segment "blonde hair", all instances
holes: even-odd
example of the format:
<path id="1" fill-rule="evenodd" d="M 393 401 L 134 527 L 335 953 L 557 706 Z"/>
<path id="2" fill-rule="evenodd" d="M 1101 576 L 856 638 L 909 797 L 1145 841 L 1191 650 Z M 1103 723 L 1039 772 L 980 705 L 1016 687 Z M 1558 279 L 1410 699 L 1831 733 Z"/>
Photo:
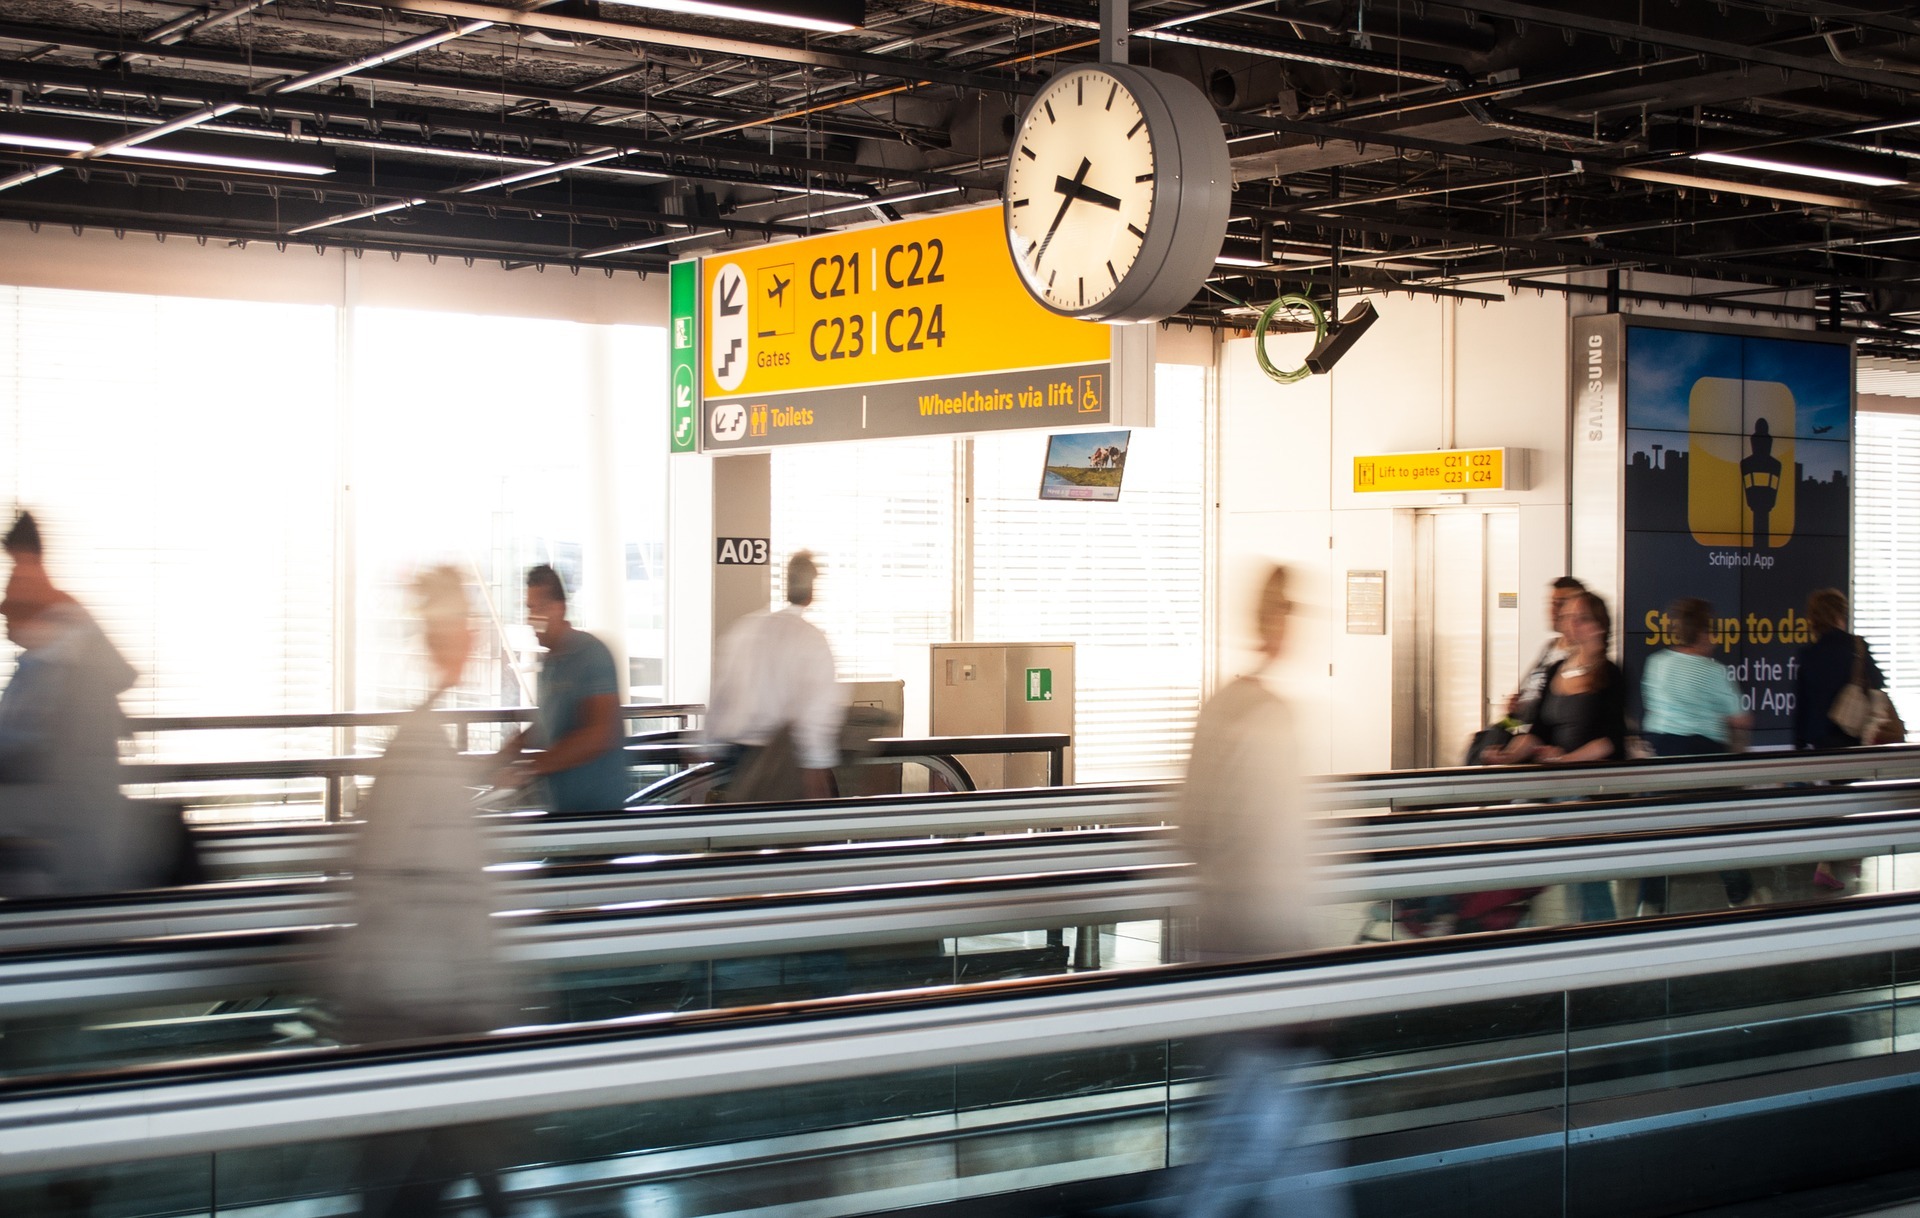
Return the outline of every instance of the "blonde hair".
<path id="1" fill-rule="evenodd" d="M 427 631 L 453 626 L 465 626 L 471 617 L 471 606 L 465 580 L 457 568 L 447 565 L 441 565 L 422 570 L 415 575 L 411 587 L 415 611 Z"/>

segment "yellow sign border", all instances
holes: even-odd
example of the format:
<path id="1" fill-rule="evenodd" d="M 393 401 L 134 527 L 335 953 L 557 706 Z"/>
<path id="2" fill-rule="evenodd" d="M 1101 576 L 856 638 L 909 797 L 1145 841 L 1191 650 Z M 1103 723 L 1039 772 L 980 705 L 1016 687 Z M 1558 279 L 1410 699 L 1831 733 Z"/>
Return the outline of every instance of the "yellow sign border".
<path id="1" fill-rule="evenodd" d="M 705 401 L 763 398 L 785 393 L 1103 362 L 1113 359 L 1113 330 L 1104 324 L 1066 319 L 1039 306 L 1021 285 L 1005 244 L 1003 209 L 997 204 L 704 256 L 700 270 L 701 380 Z M 713 343 L 737 343 L 733 358 L 742 362 L 731 386 L 722 382 Z M 722 307 L 737 304 L 745 311 L 721 316 Z M 726 300 L 714 295 L 724 285 Z"/>

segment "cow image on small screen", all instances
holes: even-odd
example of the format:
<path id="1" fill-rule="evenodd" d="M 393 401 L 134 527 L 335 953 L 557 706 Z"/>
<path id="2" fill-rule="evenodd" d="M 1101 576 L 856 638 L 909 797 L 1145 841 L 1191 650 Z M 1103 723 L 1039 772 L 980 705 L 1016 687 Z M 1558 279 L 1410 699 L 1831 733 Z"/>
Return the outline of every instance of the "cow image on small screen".
<path id="1" fill-rule="evenodd" d="M 1050 438 L 1040 495 L 1042 499 L 1113 501 L 1118 500 L 1125 471 L 1130 430 L 1058 434 Z"/>

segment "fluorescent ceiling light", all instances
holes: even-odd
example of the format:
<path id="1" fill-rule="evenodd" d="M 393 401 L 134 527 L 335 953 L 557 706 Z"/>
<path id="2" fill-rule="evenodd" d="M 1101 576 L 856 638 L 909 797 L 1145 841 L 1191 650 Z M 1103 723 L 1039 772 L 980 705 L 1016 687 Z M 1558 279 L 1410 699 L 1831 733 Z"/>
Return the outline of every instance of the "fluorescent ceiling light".
<path id="1" fill-rule="evenodd" d="M 315 161 L 283 160 L 271 158 L 163 147 L 142 144 L 107 155 L 146 160 L 319 176 L 329 175 L 335 171 L 333 166 Z M 59 152 L 81 152 L 96 146 L 95 142 L 71 137 L 0 131 L 0 144 Z"/>
<path id="2" fill-rule="evenodd" d="M 787 12 L 779 12 L 705 0 L 613 0 L 618 3 L 659 10 L 724 18 L 827 33 L 845 32 L 857 28 L 860 23 Z"/>
<path id="3" fill-rule="evenodd" d="M 1226 255 L 1222 255 L 1215 258 L 1215 264 L 1221 266 L 1252 268 L 1258 268 L 1270 265 L 1257 259 Z"/>
<path id="4" fill-rule="evenodd" d="M 1849 171 L 1829 165 L 1815 165 L 1752 154 L 1710 152 L 1693 153 L 1694 159 L 1717 164 L 1804 176 L 1867 186 L 1897 186 L 1906 184 L 1906 179 L 1880 174 Z"/>

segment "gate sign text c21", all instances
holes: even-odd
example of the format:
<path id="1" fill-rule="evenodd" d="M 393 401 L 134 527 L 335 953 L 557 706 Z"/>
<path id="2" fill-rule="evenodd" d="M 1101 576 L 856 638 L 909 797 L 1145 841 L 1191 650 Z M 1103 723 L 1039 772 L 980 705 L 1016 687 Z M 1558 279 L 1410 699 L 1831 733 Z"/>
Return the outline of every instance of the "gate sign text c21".
<path id="1" fill-rule="evenodd" d="M 723 537 L 716 539 L 716 565 L 769 565 L 769 540 L 765 538 L 742 538 Z"/>

